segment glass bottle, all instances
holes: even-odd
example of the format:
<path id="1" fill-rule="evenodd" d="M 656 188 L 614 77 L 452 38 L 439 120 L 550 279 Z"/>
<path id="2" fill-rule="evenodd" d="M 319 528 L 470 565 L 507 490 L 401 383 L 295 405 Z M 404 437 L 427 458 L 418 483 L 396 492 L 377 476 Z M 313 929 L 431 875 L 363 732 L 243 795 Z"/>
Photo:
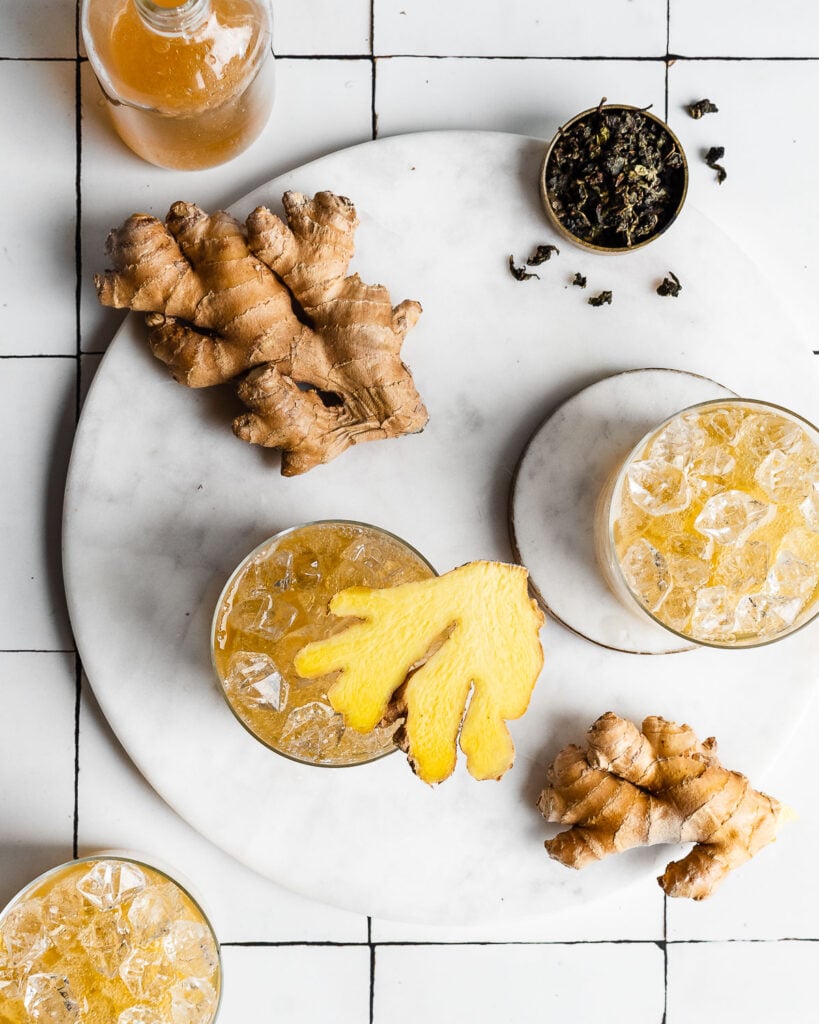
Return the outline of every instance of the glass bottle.
<path id="1" fill-rule="evenodd" d="M 142 158 L 158 166 L 180 169 L 205 168 L 230 160 L 253 142 L 267 121 L 273 103 L 273 71 L 271 14 L 268 0 L 83 0 L 82 29 L 87 54 L 105 97 L 116 130 L 127 145 Z"/>

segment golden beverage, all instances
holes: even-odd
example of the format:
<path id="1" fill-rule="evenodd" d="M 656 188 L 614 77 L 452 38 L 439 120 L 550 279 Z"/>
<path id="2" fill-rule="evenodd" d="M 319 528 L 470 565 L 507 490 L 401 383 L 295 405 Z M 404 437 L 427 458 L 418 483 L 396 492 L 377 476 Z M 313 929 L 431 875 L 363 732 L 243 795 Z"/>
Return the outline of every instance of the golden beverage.
<path id="1" fill-rule="evenodd" d="M 212 1024 L 219 1005 L 221 975 L 219 949 L 210 924 L 192 897 L 169 877 L 152 867 L 123 858 L 106 856 L 70 862 L 37 879 L 0 914 L 0 1020 L 5 1024 L 47 1023 L 58 1024 Z"/>
<path id="2" fill-rule="evenodd" d="M 435 576 L 434 571 L 418 553 L 393 535 L 365 524 L 333 521 L 305 525 L 279 534 L 258 548 L 238 567 L 222 594 L 214 617 L 213 656 L 216 671 L 231 709 L 252 734 L 270 748 L 304 763 L 333 766 L 365 763 L 392 751 L 396 724 L 378 728 L 365 735 L 345 728 L 343 718 L 330 707 L 327 692 L 337 674 L 310 680 L 300 678 L 292 665 L 296 653 L 308 643 L 329 637 L 349 625 L 349 619 L 336 619 L 328 610 L 329 601 L 338 592 L 350 586 L 390 587 Z"/>
<path id="3" fill-rule="evenodd" d="M 631 454 L 604 496 L 598 542 L 602 564 L 614 589 L 672 631 L 698 642 L 716 646 L 748 646 L 777 639 L 802 626 L 819 612 L 819 431 L 809 423 L 777 407 L 739 399 L 705 403 L 672 417 L 644 439 Z"/>

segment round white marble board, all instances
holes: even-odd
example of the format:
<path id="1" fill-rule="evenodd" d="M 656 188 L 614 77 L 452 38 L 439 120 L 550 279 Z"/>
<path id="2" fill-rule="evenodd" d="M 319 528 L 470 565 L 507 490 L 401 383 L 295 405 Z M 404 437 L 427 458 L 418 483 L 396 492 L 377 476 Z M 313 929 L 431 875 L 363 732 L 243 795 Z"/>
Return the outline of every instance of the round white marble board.
<path id="1" fill-rule="evenodd" d="M 393 531 L 421 550 L 441 572 L 475 558 L 512 559 L 506 515 L 509 485 L 524 444 L 547 412 L 587 383 L 625 369 L 667 365 L 704 374 L 746 396 L 765 398 L 817 419 L 817 363 L 750 260 L 689 204 L 670 232 L 649 247 L 623 257 L 589 255 L 556 239 L 538 203 L 537 178 L 544 142 L 501 133 L 446 132 L 394 137 L 333 154 L 270 182 L 233 207 L 242 218 L 260 202 L 276 207 L 283 191 L 332 189 L 353 198 L 361 219 L 353 270 L 390 287 L 393 299 L 418 298 L 425 312 L 403 348 L 432 418 L 422 435 L 361 446 L 299 478 L 281 479 L 276 456 L 235 440 L 228 424 L 238 405 L 228 389 L 193 392 L 176 385 L 147 350 L 140 316 L 128 316 L 103 360 L 84 407 L 71 461 L 64 516 L 64 569 L 71 618 L 84 666 L 103 711 L 128 753 L 154 787 L 189 823 L 239 860 L 293 890 L 336 906 L 389 919 L 446 923 L 547 913 L 639 881 L 646 886 L 677 850 L 637 850 L 576 873 L 548 859 L 541 843 L 553 832 L 534 807 L 547 763 L 565 743 L 580 742 L 590 722 L 610 709 L 638 720 L 651 713 L 689 722 L 703 735 L 717 735 L 726 763 L 759 779 L 798 721 L 816 677 L 819 628 L 756 651 L 704 651 L 654 658 L 608 652 L 548 620 L 543 631 L 546 664 L 526 716 L 510 725 L 518 752 L 514 768 L 499 782 L 476 783 L 460 763 L 453 777 L 433 790 L 414 777 L 400 754 L 352 770 L 311 768 L 276 756 L 252 739 L 227 709 L 211 673 L 208 636 L 214 602 L 233 566 L 262 539 L 293 523 L 335 517 L 369 521 Z M 542 279 L 518 283 L 508 272 L 508 255 L 524 259 L 537 243 L 556 241 L 562 253 L 538 269 Z M 659 298 L 653 289 L 670 268 L 684 283 L 679 299 Z M 589 307 L 587 296 L 606 287 L 614 292 L 613 306 Z M 588 275 L 587 291 L 569 285 L 576 270 Z"/>

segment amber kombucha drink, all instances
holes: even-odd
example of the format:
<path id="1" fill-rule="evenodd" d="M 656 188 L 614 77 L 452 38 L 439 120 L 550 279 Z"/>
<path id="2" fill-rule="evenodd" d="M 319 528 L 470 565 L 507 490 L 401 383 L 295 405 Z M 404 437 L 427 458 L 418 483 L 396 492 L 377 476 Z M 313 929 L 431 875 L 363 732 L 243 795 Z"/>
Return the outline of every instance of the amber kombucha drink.
<path id="1" fill-rule="evenodd" d="M 67 863 L 49 872 L 26 888 L 0 915 L 0 1020 L 7 1024 L 165 1024 L 211 1024 L 218 1012 L 221 974 L 219 947 L 204 912 L 186 890 L 160 870 L 123 857 L 103 855 Z"/>
<path id="2" fill-rule="evenodd" d="M 270 748 L 305 763 L 329 766 L 353 765 L 370 761 L 392 751 L 395 725 L 379 727 L 365 736 L 345 727 L 343 718 L 332 710 L 326 693 L 336 674 L 308 681 L 298 676 L 292 664 L 296 653 L 308 643 L 331 636 L 350 623 L 329 614 L 328 605 L 335 593 L 351 586 L 390 587 L 435 576 L 434 570 L 414 549 L 387 532 L 365 524 L 331 521 L 305 525 L 283 532 L 262 545 L 241 564 L 230 579 L 217 605 L 212 636 L 214 665 L 230 707 L 249 731 Z"/>
<path id="3" fill-rule="evenodd" d="M 677 634 L 704 644 L 725 647 L 751 646 L 779 639 L 810 621 L 819 612 L 819 430 L 800 417 L 772 405 L 737 399 L 705 403 L 674 416 L 641 441 L 608 488 L 598 520 L 598 554 L 614 590 Z"/>

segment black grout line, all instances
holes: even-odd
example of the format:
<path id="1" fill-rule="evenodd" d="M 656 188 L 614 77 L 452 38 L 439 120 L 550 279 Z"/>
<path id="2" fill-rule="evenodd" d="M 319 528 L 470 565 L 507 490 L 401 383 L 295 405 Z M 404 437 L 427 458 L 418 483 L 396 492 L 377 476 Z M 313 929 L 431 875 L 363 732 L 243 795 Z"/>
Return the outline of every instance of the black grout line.
<path id="1" fill-rule="evenodd" d="M 392 940 L 373 941 L 292 940 L 270 941 L 257 940 L 220 942 L 223 948 L 291 948 L 295 947 L 356 948 L 369 948 L 466 947 L 536 946 L 545 947 L 634 945 L 639 946 L 669 946 L 731 944 L 819 943 L 819 938 L 796 937 L 769 938 L 677 939 L 664 940 L 652 939 L 597 939 L 555 940 Z"/>
<path id="2" fill-rule="evenodd" d="M 433 54 L 405 52 L 377 53 L 373 50 L 369 52 L 355 53 L 274 53 L 275 60 L 333 60 L 338 61 L 406 59 L 453 60 L 520 61 L 639 62 L 685 61 L 696 62 L 819 62 L 819 55 L 773 55 L 765 56 L 743 55 L 704 55 L 671 53 L 652 55 L 605 55 L 599 54 L 577 55 L 564 55 L 510 54 L 506 55 L 474 54 Z M 87 56 L 78 55 L 74 57 L 0 56 L 0 63 L 77 63 L 81 65 L 88 62 Z"/>
<path id="3" fill-rule="evenodd" d="M 0 654 L 27 654 L 31 653 L 38 654 L 44 653 L 53 654 L 76 654 L 76 647 L 66 649 L 52 649 L 30 648 L 6 649 L 0 648 Z"/>
<path id="4" fill-rule="evenodd" d="M 79 422 L 82 398 L 81 317 L 82 248 L 81 242 L 82 206 L 81 183 L 82 149 L 82 62 L 80 58 L 81 17 L 80 4 L 77 0 L 75 11 L 75 222 L 75 368 L 75 424 Z M 75 706 L 74 729 L 73 848 L 73 858 L 78 857 L 79 835 L 79 782 L 80 760 L 80 725 L 83 670 L 79 655 L 75 647 Z"/>
<path id="5" fill-rule="evenodd" d="M 369 1024 L 374 1024 L 374 1007 L 375 985 L 376 955 L 376 945 L 371 940 L 371 929 L 372 919 L 368 917 L 369 972 Z"/>
<path id="6" fill-rule="evenodd" d="M 668 998 L 668 929 L 667 924 L 668 898 L 667 894 L 663 893 L 663 941 L 662 945 L 663 959 L 663 985 L 664 991 L 662 1024 L 667 1024 Z"/>
<path id="7" fill-rule="evenodd" d="M 74 859 L 78 858 L 79 814 L 79 758 L 80 748 L 79 744 L 82 686 L 82 666 L 78 654 L 75 654 L 75 701 L 74 724 L 74 772 L 73 805 L 72 853 Z"/>
<path id="8" fill-rule="evenodd" d="M 371 135 L 373 140 L 377 139 L 378 135 L 378 120 L 376 106 L 376 83 L 377 65 L 375 53 L 375 0 L 370 0 L 369 30 L 370 34 L 370 54 L 369 54 L 371 66 Z"/>
<path id="9" fill-rule="evenodd" d="M 10 354 L 8 353 L 0 354 L 0 359 L 77 359 L 76 351 L 72 353 L 26 353 Z"/>

